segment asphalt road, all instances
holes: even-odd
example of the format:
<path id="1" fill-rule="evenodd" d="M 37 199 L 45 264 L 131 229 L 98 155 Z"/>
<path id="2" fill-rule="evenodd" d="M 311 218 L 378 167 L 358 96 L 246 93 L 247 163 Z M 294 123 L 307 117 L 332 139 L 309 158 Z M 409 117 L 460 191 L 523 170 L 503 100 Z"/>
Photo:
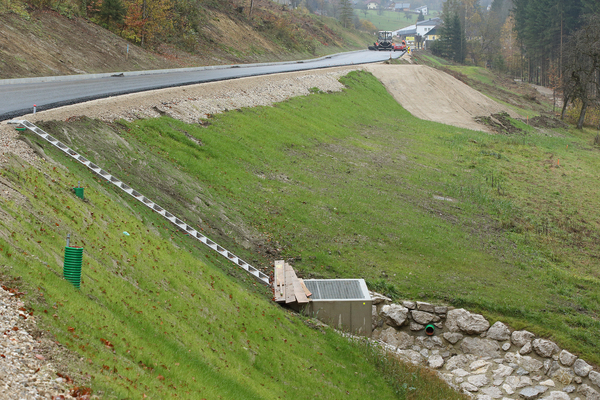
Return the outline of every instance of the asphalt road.
<path id="1" fill-rule="evenodd" d="M 381 52 L 365 50 L 338 54 L 317 59 L 291 62 L 260 64 L 248 64 L 153 71 L 127 72 L 117 76 L 109 74 L 83 75 L 6 80 L 0 80 L 0 121 L 31 113 L 34 103 L 39 111 L 101 98 L 149 90 L 188 85 L 207 82 L 270 74 L 385 61 L 391 57 L 398 59 L 404 52 Z"/>

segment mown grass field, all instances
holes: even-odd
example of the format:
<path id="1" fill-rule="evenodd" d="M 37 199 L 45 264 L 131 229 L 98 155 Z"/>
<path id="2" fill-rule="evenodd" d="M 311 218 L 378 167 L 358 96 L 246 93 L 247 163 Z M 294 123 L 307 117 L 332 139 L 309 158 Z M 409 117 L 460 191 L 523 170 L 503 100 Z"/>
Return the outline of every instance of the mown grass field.
<path id="1" fill-rule="evenodd" d="M 268 107 L 236 110 L 215 116 L 201 126 L 185 124 L 167 117 L 108 125 L 87 119 L 43 124 L 43 128 L 193 225 L 201 227 L 208 236 L 259 268 L 278 258 L 293 259 L 294 267 L 305 277 L 359 277 L 396 298 L 427 301 L 467 308 L 551 339 L 598 365 L 599 244 L 597 172 L 600 152 L 592 145 L 595 131 L 539 130 L 515 121 L 525 131 L 517 135 L 491 135 L 415 119 L 395 101 L 372 75 L 356 71 L 341 80 L 348 88 L 340 93 L 317 93 Z M 93 375 L 92 387 L 109 398 L 169 397 L 205 398 L 372 398 L 441 399 L 461 398 L 437 380 L 381 359 L 367 346 L 351 343 L 331 331 L 316 329 L 303 319 L 272 304 L 269 292 L 245 273 L 191 240 L 75 163 L 45 146 L 45 152 L 65 166 L 45 162 L 43 173 L 16 160 L 2 170 L 2 177 L 18 193 L 2 201 L 0 257 L 6 275 L 28 292 L 26 300 L 45 328 L 83 361 L 72 369 Z M 65 234 L 85 247 L 84 280 L 81 291 L 75 291 L 60 277 Z M 70 191 L 80 180 L 86 188 L 87 202 L 81 202 Z"/>

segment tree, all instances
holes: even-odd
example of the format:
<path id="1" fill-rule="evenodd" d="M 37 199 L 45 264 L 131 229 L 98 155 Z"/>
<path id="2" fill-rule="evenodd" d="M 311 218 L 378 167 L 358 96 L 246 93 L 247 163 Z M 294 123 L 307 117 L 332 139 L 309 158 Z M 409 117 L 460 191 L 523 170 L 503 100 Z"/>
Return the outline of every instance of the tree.
<path id="1" fill-rule="evenodd" d="M 570 37 L 566 47 L 565 54 L 566 59 L 563 70 L 563 108 L 561 117 L 563 117 L 568 104 L 577 101 L 581 102 L 580 115 L 577 124 L 577 129 L 582 129 L 588 107 L 600 105 L 600 14 L 593 15 L 584 17 L 584 26 Z"/>
<path id="2" fill-rule="evenodd" d="M 422 12 L 423 11 L 419 11 L 419 14 L 417 18 L 417 22 L 420 22 L 425 20 L 425 18 Z"/>
<path id="3" fill-rule="evenodd" d="M 342 25 L 346 28 L 351 27 L 352 25 L 353 10 L 349 0 L 339 0 L 339 19 Z"/>
<path id="4" fill-rule="evenodd" d="M 442 14 L 443 24 L 440 28 L 440 39 L 432 48 L 432 52 L 437 55 L 448 58 L 460 63 L 464 62 L 466 51 L 466 43 L 463 26 L 461 23 L 460 10 L 460 2 L 457 0 L 447 0 L 444 4 L 444 8 Z"/>
<path id="5" fill-rule="evenodd" d="M 123 19 L 125 15 L 126 11 L 124 6 L 121 0 L 103 0 L 102 3 L 99 14 L 101 19 L 108 27 L 111 23 L 119 24 L 123 23 Z"/>

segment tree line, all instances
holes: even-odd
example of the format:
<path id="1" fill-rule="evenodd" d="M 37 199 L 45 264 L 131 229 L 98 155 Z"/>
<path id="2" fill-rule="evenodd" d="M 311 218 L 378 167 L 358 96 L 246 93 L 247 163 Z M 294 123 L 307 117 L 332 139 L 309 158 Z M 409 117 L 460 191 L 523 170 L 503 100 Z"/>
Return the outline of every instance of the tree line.
<path id="1" fill-rule="evenodd" d="M 489 67 L 505 72 L 529 82 L 561 90 L 563 94 L 563 117 L 568 104 L 577 104 L 581 111 L 577 127 L 582 126 L 586 110 L 599 104 L 600 62 L 598 48 L 600 44 L 600 0 L 494 0 L 489 7 L 482 7 L 479 0 L 448 0 L 444 3 L 442 13 L 443 25 L 440 29 L 441 38 L 431 46 L 433 53 L 459 62 Z"/>

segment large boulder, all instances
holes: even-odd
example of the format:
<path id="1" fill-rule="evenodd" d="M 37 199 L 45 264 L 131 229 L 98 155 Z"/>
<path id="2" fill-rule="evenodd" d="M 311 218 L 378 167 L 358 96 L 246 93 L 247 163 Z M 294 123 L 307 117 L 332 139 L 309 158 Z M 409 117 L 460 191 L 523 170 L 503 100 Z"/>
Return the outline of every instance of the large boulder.
<path id="1" fill-rule="evenodd" d="M 593 370 L 593 367 L 588 364 L 583 360 L 582 359 L 578 359 L 574 362 L 573 367 L 573 369 L 576 375 L 583 377 L 586 377 L 589 373 L 589 372 Z"/>
<path id="2" fill-rule="evenodd" d="M 389 305 L 384 305 L 381 310 L 381 315 L 382 317 L 388 325 L 393 326 L 400 327 L 406 322 L 408 315 L 409 310 L 402 306 L 395 304 Z"/>
<path id="3" fill-rule="evenodd" d="M 514 331 L 511 335 L 511 342 L 515 345 L 521 347 L 528 343 L 532 342 L 531 341 L 535 336 L 534 334 L 525 330 L 520 330 L 522 331 Z"/>
<path id="4" fill-rule="evenodd" d="M 534 350 L 540 357 L 549 358 L 554 354 L 558 353 L 560 350 L 558 346 L 553 342 L 548 340 L 542 339 L 534 339 L 532 342 L 532 346 Z"/>
<path id="5" fill-rule="evenodd" d="M 579 393 L 586 397 L 584 398 L 587 400 L 600 400 L 600 393 L 588 385 L 586 384 L 581 384 L 577 390 L 577 393 Z"/>
<path id="6" fill-rule="evenodd" d="M 577 357 L 566 350 L 562 350 L 559 355 L 559 359 L 562 364 L 568 367 L 572 366 L 575 361 L 576 361 Z"/>
<path id="7" fill-rule="evenodd" d="M 424 325 L 428 324 L 434 320 L 435 315 L 431 313 L 423 311 L 412 310 L 411 315 L 414 321 L 420 324 Z"/>
<path id="8" fill-rule="evenodd" d="M 573 371 L 572 370 L 568 368 L 561 367 L 556 370 L 549 373 L 550 377 L 564 385 L 569 385 L 573 380 L 575 376 Z"/>
<path id="9" fill-rule="evenodd" d="M 488 338 L 500 341 L 504 341 L 510 339 L 510 330 L 506 325 L 499 321 L 495 322 L 489 329 L 487 333 Z"/>
<path id="10" fill-rule="evenodd" d="M 498 342 L 494 340 L 487 339 L 483 339 L 476 337 L 466 337 L 461 341 L 460 347 L 463 353 L 467 354 L 471 354 L 482 357 L 500 357 L 500 347 Z"/>
<path id="11" fill-rule="evenodd" d="M 446 328 L 451 332 L 464 332 L 468 334 L 480 334 L 488 330 L 490 326 L 489 322 L 480 314 L 473 314 L 463 309 L 456 309 L 448 311 L 446 319 Z"/>

